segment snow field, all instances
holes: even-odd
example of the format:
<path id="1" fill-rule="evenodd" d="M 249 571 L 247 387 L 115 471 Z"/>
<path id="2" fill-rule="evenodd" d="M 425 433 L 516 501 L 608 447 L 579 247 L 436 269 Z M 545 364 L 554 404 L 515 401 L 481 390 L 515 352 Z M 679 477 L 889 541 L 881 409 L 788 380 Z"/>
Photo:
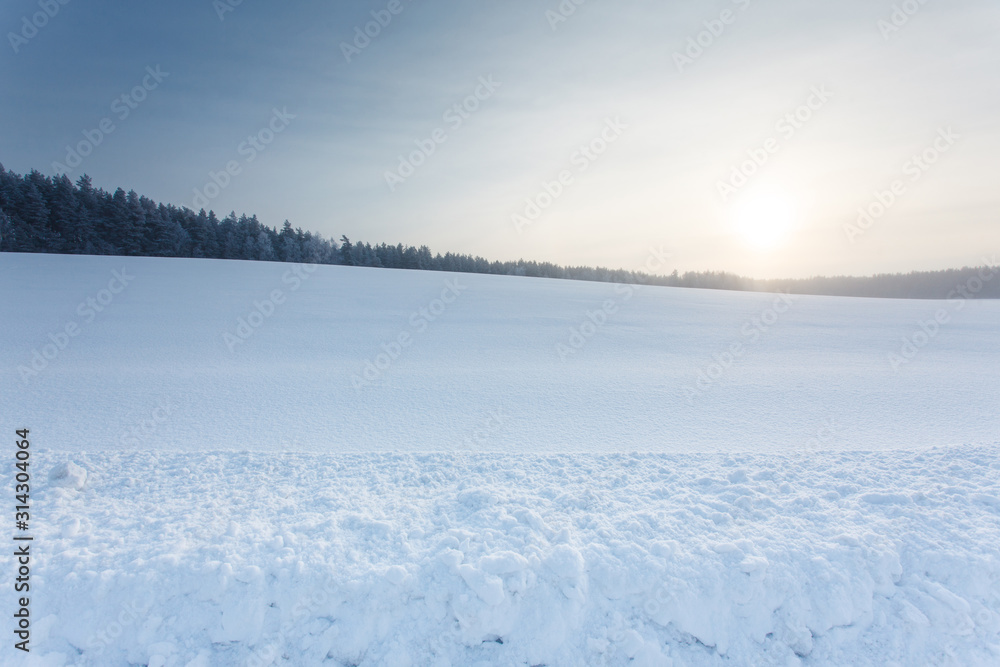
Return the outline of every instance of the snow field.
<path id="1" fill-rule="evenodd" d="M 899 452 L 826 452 L 807 455 L 747 454 L 472 454 L 273 454 L 229 451 L 206 453 L 37 451 L 33 653 L 4 663 L 12 665 L 334 665 L 339 666 L 582 665 L 990 665 L 1000 660 L 1000 446 L 982 446 Z M 8 587 L 12 558 L 0 557 L 1 586 Z"/>
<path id="2" fill-rule="evenodd" d="M 996 380 L 1000 373 L 1000 301 L 918 301 L 795 296 L 620 285 L 498 276 L 213 260 L 0 254 L 0 283 L 8 287 L 0 308 L 0 391 L 7 413 L 42 442 L 56 449 L 110 447 L 122 449 L 395 452 L 456 451 L 463 448 L 500 452 L 751 451 L 914 448 L 951 444 L 990 444 L 1000 440 Z M 941 311 L 948 317 L 931 339 L 919 328 Z M 889 358 L 908 353 L 910 358 L 894 368 Z M 922 347 L 906 348 L 919 332 Z"/>
<path id="3" fill-rule="evenodd" d="M 973 665 L 1000 664 L 1000 412 L 998 398 L 1000 302 L 856 299 L 717 292 L 491 276 L 202 260 L 0 254 L 0 398 L 0 430 L 32 429 L 32 654 L 0 648 L 0 664 L 18 666 L 204 667 L 210 665 L 452 666 Z M 14 563 L 10 551 L 0 551 L 0 587 L 10 591 Z M 12 489 L 12 468 L 0 465 L 0 489 Z"/>

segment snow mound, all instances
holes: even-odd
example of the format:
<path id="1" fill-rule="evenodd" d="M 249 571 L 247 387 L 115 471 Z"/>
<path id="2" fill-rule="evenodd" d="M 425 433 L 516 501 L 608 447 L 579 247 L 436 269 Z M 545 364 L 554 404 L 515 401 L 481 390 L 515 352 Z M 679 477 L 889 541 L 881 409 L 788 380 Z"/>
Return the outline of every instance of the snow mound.
<path id="1" fill-rule="evenodd" d="M 55 486 L 36 492 L 32 609 L 35 620 L 31 657 L 14 656 L 4 665 L 232 665 L 436 666 L 721 665 L 932 664 L 995 665 L 1000 654 L 1000 445 L 917 451 L 791 455 L 762 454 L 476 455 L 193 453 L 78 453 L 35 452 L 75 480 L 84 468 L 92 472 L 86 496 Z M 12 557 L 0 555 L 0 586 L 11 586 Z M 0 485 L 12 483 L 10 471 L 2 471 Z"/>
<path id="2" fill-rule="evenodd" d="M 49 474 L 49 479 L 50 483 L 56 486 L 79 490 L 83 489 L 86 483 L 87 473 L 85 469 L 72 462 L 67 462 L 56 465 L 52 468 Z"/>

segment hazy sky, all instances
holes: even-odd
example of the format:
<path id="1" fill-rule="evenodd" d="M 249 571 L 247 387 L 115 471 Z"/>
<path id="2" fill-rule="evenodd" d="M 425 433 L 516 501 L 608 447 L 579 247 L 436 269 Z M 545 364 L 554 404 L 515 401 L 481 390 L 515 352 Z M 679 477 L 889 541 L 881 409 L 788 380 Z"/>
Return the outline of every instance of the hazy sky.
<path id="1" fill-rule="evenodd" d="M 1000 8 L 995 0 L 793 2 L 789 0 L 682 2 L 574 0 L 289 2 L 187 0 L 119 3 L 76 0 L 6 0 L 0 9 L 5 44 L 0 49 L 0 163 L 18 172 L 90 174 L 98 187 L 134 189 L 161 202 L 257 214 L 266 225 L 292 224 L 339 238 L 429 245 L 435 251 L 635 268 L 646 262 L 650 246 L 672 252 L 671 270 L 727 270 L 760 277 L 874 273 L 978 264 L 1000 251 L 998 161 L 1000 154 Z M 873 214 L 858 225 L 859 207 Z"/>

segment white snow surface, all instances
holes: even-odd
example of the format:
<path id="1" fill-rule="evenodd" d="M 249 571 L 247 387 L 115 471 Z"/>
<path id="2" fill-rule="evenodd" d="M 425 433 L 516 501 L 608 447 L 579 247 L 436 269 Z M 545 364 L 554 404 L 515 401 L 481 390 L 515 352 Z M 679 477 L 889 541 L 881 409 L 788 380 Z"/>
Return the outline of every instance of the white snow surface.
<path id="1" fill-rule="evenodd" d="M 806 444 L 837 448 L 884 449 L 1000 441 L 996 384 L 1000 368 L 1000 302 L 979 300 L 929 301 L 794 296 L 790 305 L 774 295 L 495 276 L 323 266 L 299 278 L 288 264 L 236 261 L 0 254 L 1 387 L 7 408 L 59 449 L 105 446 L 306 451 L 453 451 L 460 448 L 495 451 L 799 451 Z M 949 320 L 895 371 L 888 355 L 902 356 L 903 339 L 926 337 L 919 326 L 941 311 Z M 283 299 L 244 342 L 228 346 L 226 341 L 278 289 Z M 85 301 L 99 298 L 118 271 L 129 284 L 98 312 Z M 573 338 L 607 304 L 615 311 L 588 337 Z M 52 341 L 72 323 L 80 329 L 60 351 Z M 411 343 L 392 360 L 384 350 L 405 334 Z M 742 354 L 723 367 L 732 346 L 742 344 Z M 366 363 L 385 366 L 365 381 Z M 43 370 L 29 374 L 35 351 Z M 558 344 L 574 352 L 559 357 Z"/>
<path id="2" fill-rule="evenodd" d="M 996 665 L 1000 660 L 1000 450 L 983 446 L 916 451 L 791 454 L 271 454 L 260 452 L 37 452 L 42 468 L 72 460 L 89 472 L 83 490 L 43 482 L 35 491 L 34 661 L 11 657 L 4 665 L 456 665 Z M 5 554 L 0 567 L 9 579 L 13 560 Z M 12 477 L 6 466 L 0 478 L 7 489 Z"/>
<path id="3" fill-rule="evenodd" d="M 767 295 L 424 272 L 195 260 L 0 254 L 0 396 L 10 464 L 0 465 L 0 490 L 14 495 L 14 428 L 31 428 L 32 653 L 13 651 L 12 614 L 4 611 L 2 665 L 188 666 L 227 665 L 437 666 L 494 665 L 1000 665 L 1000 345 L 1000 303 L 979 301 L 906 301 Z M 0 587 L 13 605 L 14 549 L 0 550 Z M 265 312 L 244 342 L 226 345 L 254 309 Z M 376 356 L 402 333 L 411 338 L 386 365 Z M 368 362 L 384 366 L 357 387 Z"/>

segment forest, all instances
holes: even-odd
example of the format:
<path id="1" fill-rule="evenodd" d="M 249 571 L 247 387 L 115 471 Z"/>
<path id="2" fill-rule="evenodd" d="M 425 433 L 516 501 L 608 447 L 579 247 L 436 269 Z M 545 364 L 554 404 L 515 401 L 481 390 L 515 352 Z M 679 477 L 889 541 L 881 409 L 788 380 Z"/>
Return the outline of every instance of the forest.
<path id="1" fill-rule="evenodd" d="M 64 174 L 52 178 L 34 170 L 22 176 L 0 165 L 0 251 L 9 252 L 231 259 L 325 264 L 522 276 L 635 284 L 749 291 L 780 291 L 798 294 L 909 298 L 1000 298 L 1000 280 L 992 280 L 1000 272 L 994 257 L 979 266 L 945 270 L 861 276 L 816 277 L 801 279 L 753 279 L 722 271 L 689 272 L 654 275 L 621 269 L 581 266 L 563 266 L 548 262 L 488 260 L 482 257 L 448 252 L 435 254 L 427 247 L 352 242 L 344 235 L 339 241 L 295 227 L 286 219 L 280 229 L 261 223 L 256 216 L 232 212 L 220 220 L 214 212 L 161 203 L 118 187 L 113 193 L 93 186 L 91 178 L 85 174 L 74 183 Z"/>

